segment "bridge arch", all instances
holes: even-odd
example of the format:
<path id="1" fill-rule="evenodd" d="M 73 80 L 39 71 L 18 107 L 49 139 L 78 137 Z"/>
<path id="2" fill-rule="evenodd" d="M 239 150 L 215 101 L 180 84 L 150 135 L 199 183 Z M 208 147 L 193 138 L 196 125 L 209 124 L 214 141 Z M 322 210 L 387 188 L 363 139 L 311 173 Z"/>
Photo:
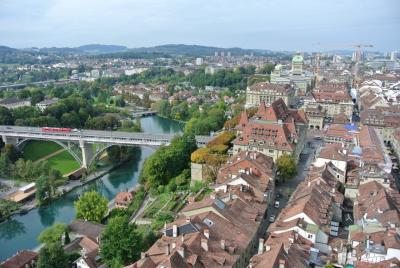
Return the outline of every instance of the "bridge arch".
<path id="1" fill-rule="evenodd" d="M 97 162 L 98 159 L 104 151 L 113 146 L 126 147 L 146 147 L 155 150 L 159 147 L 158 146 L 146 145 L 123 145 L 107 143 L 108 144 L 104 144 L 105 146 L 95 152 L 94 153 L 90 159 L 89 158 L 88 167 L 90 167 L 93 163 Z"/>
<path id="2" fill-rule="evenodd" d="M 62 142 L 58 140 L 46 140 L 46 141 L 50 141 L 55 143 L 59 145 L 67 151 L 82 167 L 82 161 L 80 157 L 68 146 Z M 28 141 L 33 140 L 45 141 L 43 139 L 30 138 L 26 138 L 21 140 L 16 144 L 16 147 L 21 150 L 25 145 Z"/>

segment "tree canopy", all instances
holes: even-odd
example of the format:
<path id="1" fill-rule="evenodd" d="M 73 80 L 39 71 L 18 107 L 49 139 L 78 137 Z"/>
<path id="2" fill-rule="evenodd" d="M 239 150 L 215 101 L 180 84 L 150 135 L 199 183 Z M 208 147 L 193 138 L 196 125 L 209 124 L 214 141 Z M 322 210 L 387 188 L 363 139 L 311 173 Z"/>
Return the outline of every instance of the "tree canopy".
<path id="1" fill-rule="evenodd" d="M 76 217 L 85 220 L 99 223 L 103 219 L 106 214 L 108 210 L 108 200 L 95 191 L 91 191 L 83 194 L 75 203 L 76 213 L 77 211 Z"/>
<path id="2" fill-rule="evenodd" d="M 60 243 L 61 241 L 62 236 L 64 235 L 67 230 L 67 226 L 65 224 L 61 223 L 55 223 L 54 225 L 42 231 L 38 237 L 38 241 L 41 243 L 46 244 L 56 243 Z"/>
<path id="3" fill-rule="evenodd" d="M 69 266 L 68 260 L 68 256 L 66 255 L 62 246 L 61 243 L 49 243 L 51 244 L 47 244 L 40 249 L 39 254 L 37 265 L 37 268 L 47 268 L 51 267 L 64 268 L 68 268 Z"/>
<path id="4" fill-rule="evenodd" d="M 169 146 L 161 146 L 154 154 L 147 158 L 143 166 L 139 179 L 141 183 L 145 185 L 146 189 L 152 188 L 156 188 L 160 185 L 164 185 L 168 184 L 169 180 L 180 174 L 185 169 L 189 167 L 190 155 L 197 147 L 194 136 L 188 135 L 182 135 L 184 136 L 174 138 Z"/>
<path id="5" fill-rule="evenodd" d="M 293 156 L 288 154 L 282 154 L 277 160 L 277 168 L 279 172 L 281 177 L 285 180 L 287 179 L 291 179 L 297 172 L 296 167 L 297 169 L 296 163 Z"/>
<path id="6" fill-rule="evenodd" d="M 138 259 L 141 248 L 141 239 L 136 229 L 136 225 L 132 224 L 129 224 L 129 218 L 124 216 L 117 216 L 109 220 L 109 221 L 102 233 L 101 240 L 101 248 L 100 253 L 104 262 L 108 264 L 111 267 L 117 263 L 119 264 L 126 265 Z"/>

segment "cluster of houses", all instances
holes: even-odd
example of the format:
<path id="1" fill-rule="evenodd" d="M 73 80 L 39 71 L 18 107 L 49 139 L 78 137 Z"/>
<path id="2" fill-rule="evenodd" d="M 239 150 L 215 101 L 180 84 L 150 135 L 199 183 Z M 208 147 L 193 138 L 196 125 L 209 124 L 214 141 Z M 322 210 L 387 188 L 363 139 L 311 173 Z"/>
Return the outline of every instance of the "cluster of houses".
<path id="1" fill-rule="evenodd" d="M 171 94 L 167 90 L 167 84 L 156 85 L 139 84 L 135 85 L 123 85 L 119 84 L 114 87 L 115 92 L 120 95 L 124 94 L 135 95 L 141 99 L 143 99 L 145 95 L 148 95 L 150 100 L 155 102 L 162 100 L 167 100 L 171 103 L 185 101 L 190 105 L 193 104 L 199 104 L 207 102 L 210 103 L 215 103 L 221 100 L 220 94 L 221 88 L 207 87 L 198 94 L 194 93 L 196 88 L 185 82 L 184 82 L 175 86 L 175 92 Z M 225 103 L 233 103 L 234 100 L 233 97 L 225 96 L 223 99 Z"/>
<path id="2" fill-rule="evenodd" d="M 20 99 L 15 97 L 10 97 L 12 98 L 1 99 L 0 102 L 0 106 L 4 107 L 8 109 L 14 109 L 22 107 L 32 106 L 31 99 L 29 98 L 24 98 Z M 35 104 L 36 107 L 43 111 L 48 107 L 51 105 L 55 104 L 58 100 L 57 98 L 53 98 L 51 99 L 46 99 L 42 101 Z"/>

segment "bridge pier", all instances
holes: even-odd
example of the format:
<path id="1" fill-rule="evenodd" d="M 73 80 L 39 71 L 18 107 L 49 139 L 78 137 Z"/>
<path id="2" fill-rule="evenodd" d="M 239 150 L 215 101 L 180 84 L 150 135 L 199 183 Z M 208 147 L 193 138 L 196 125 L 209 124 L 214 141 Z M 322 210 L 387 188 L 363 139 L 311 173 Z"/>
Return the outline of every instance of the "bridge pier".
<path id="1" fill-rule="evenodd" d="M 93 149 L 91 144 L 87 143 L 86 143 L 82 140 L 80 140 L 79 143 L 80 149 L 81 147 L 82 157 L 82 167 L 86 168 L 87 169 L 89 167 L 90 163 L 90 161 L 94 155 Z"/>
<path id="2" fill-rule="evenodd" d="M 0 136 L 2 137 L 2 141 L 6 144 L 10 144 L 15 145 L 18 143 L 18 138 L 14 137 L 7 136 L 5 135 Z"/>

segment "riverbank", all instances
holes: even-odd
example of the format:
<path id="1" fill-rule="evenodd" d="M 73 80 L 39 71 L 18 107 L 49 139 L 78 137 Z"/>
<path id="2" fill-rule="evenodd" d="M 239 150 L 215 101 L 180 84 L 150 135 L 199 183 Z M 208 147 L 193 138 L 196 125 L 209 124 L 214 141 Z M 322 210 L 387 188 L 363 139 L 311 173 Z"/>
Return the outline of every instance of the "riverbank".
<path id="1" fill-rule="evenodd" d="M 184 125 L 188 122 L 187 121 L 183 121 L 171 118 L 161 115 L 157 113 L 157 116 L 162 118 L 177 122 Z"/>
<path id="2" fill-rule="evenodd" d="M 101 177 L 96 179 L 86 180 L 85 185 L 80 187 L 76 187 L 61 197 L 53 201 L 47 205 L 32 209 L 29 213 L 22 215 L 15 215 L 5 222 L 0 223 L 0 245 L 7 245 L 7 247 L 0 247 L 0 261 L 10 257 L 18 251 L 25 249 L 33 249 L 38 247 L 37 237 L 42 231 L 56 223 L 62 223 L 69 224 L 76 216 L 76 212 L 74 206 L 74 202 L 84 193 L 88 191 L 95 191 L 110 200 L 114 199 L 118 192 L 133 188 L 138 182 L 138 178 L 145 160 L 154 153 L 154 148 L 143 146 L 139 146 L 134 158 L 130 159 L 126 163 L 114 168 L 105 175 L 101 176 L 98 169 L 96 174 Z M 177 122 L 155 116 L 150 117 L 144 117 L 140 119 L 142 127 L 144 133 L 177 134 L 182 132 L 182 125 Z M 72 187 L 71 183 L 68 187 Z"/>

